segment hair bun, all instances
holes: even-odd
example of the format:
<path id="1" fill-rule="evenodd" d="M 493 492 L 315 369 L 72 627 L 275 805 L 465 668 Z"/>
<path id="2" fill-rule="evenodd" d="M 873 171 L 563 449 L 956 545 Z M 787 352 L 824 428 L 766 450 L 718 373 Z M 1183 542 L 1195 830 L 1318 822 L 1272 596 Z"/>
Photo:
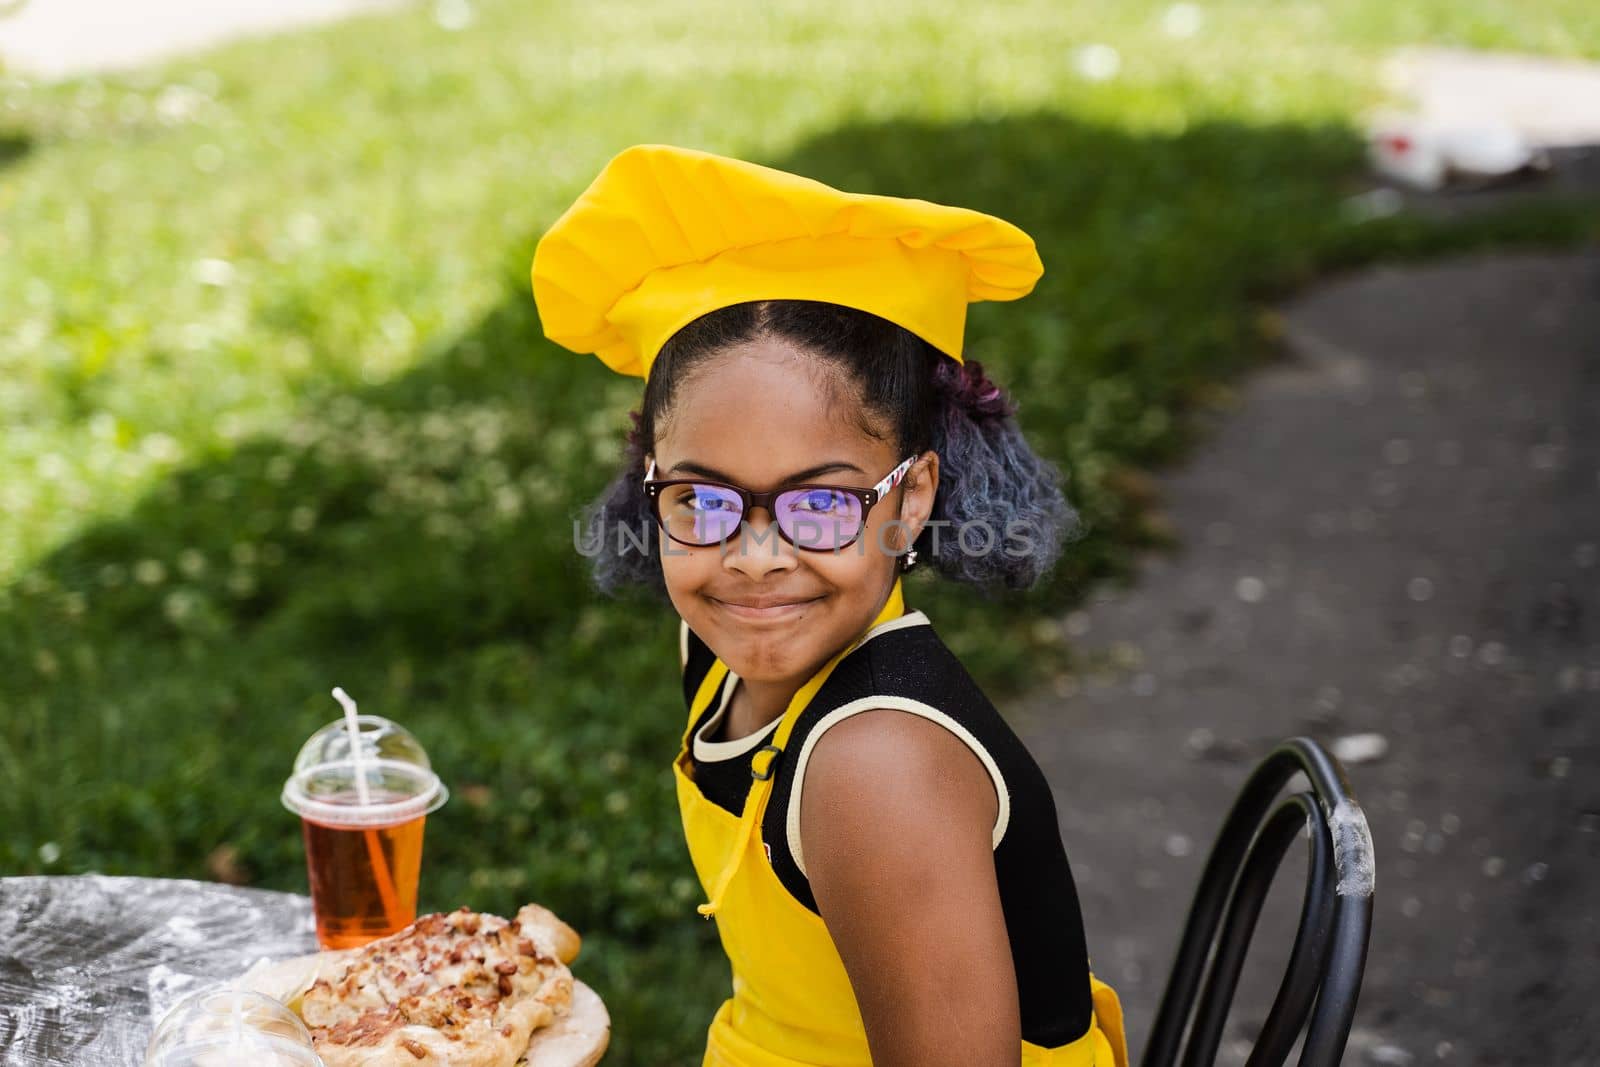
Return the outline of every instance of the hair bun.
<path id="1" fill-rule="evenodd" d="M 999 386 L 988 378 L 978 360 L 970 359 L 960 362 L 950 359 L 942 359 L 935 371 L 935 385 L 952 406 L 967 413 L 975 421 L 1004 418 L 1015 413 L 1015 405 Z"/>

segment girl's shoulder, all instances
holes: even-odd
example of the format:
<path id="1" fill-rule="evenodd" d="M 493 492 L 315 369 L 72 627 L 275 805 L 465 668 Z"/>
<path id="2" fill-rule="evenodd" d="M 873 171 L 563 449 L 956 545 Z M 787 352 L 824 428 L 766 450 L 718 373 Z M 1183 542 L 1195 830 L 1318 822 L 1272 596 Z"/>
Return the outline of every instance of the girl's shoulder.
<path id="1" fill-rule="evenodd" d="M 799 829 L 800 800 L 810 771 L 819 754 L 823 737 L 849 722 L 844 745 L 827 746 L 847 763 L 849 772 L 868 782 L 893 776 L 897 785 L 921 788 L 958 758 L 962 746 L 976 758 L 965 769 L 982 769 L 993 789 L 992 845 L 997 849 L 1006 837 L 1018 796 L 1033 802 L 1048 794 L 1048 784 L 1030 753 L 963 664 L 924 618 L 920 621 L 879 634 L 846 657 L 799 718 L 781 759 L 786 765 L 773 798 L 796 870 L 804 875 L 805 863 Z"/>
<path id="2" fill-rule="evenodd" d="M 845 707 L 866 707 L 865 702 L 881 698 L 883 707 L 923 705 L 970 727 L 983 723 L 988 728 L 1003 724 L 994 706 L 961 660 L 948 646 L 926 614 L 917 609 L 877 626 L 835 669 L 803 716 L 815 719 L 829 716 Z"/>

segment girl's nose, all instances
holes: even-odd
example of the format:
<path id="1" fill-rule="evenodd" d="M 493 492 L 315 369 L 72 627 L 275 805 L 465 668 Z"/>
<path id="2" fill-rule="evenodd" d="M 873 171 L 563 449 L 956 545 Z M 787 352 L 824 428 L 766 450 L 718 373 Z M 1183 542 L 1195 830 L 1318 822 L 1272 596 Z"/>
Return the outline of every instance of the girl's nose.
<path id="1" fill-rule="evenodd" d="M 797 565 L 796 550 L 783 539 L 768 509 L 758 506 L 750 509 L 742 518 L 738 536 L 729 539 L 724 546 L 723 563 L 756 581 L 769 572 L 792 569 Z"/>

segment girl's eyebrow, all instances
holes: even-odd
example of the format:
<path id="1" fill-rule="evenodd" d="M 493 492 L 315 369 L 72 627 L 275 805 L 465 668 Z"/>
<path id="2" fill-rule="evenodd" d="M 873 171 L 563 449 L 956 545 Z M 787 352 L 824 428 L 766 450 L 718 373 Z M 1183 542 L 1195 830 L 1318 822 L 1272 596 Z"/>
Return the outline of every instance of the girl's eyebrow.
<path id="1" fill-rule="evenodd" d="M 832 461 L 799 471 L 778 480 L 780 485 L 808 480 L 822 474 L 837 470 L 847 470 L 866 475 L 865 471 L 856 465 L 842 461 Z M 684 460 L 674 465 L 671 470 L 710 478 L 720 481 L 737 484 L 733 478 L 711 467 L 689 460 Z"/>

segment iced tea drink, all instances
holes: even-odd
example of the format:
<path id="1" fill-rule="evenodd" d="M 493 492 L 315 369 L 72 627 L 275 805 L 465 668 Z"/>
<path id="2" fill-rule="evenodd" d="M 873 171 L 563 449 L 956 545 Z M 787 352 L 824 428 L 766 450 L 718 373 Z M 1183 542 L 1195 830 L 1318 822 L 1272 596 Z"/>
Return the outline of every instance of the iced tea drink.
<path id="1" fill-rule="evenodd" d="M 418 888 L 426 815 L 405 822 L 377 827 L 353 827 L 332 825 L 302 816 L 303 838 L 319 943 L 325 948 L 337 949 L 358 946 L 400 930 L 416 919 Z"/>
<path id="2" fill-rule="evenodd" d="M 448 794 L 414 737 L 396 724 L 379 716 L 361 715 L 351 722 L 331 722 L 303 745 L 282 795 L 284 805 L 300 816 L 318 941 L 325 950 L 356 947 L 400 930 L 415 921 L 426 816 L 444 804 Z"/>

